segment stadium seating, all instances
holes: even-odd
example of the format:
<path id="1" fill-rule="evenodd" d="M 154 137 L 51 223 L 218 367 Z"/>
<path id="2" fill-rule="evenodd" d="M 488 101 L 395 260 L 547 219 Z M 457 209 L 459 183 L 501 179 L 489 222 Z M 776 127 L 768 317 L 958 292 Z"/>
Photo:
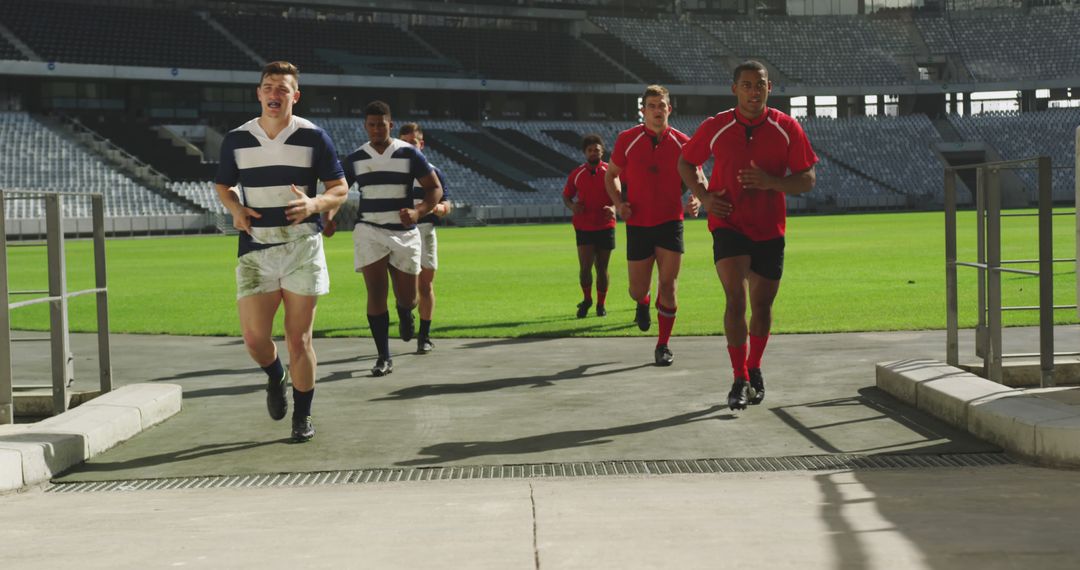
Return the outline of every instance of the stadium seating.
<path id="1" fill-rule="evenodd" d="M 1026 159 L 1044 155 L 1050 157 L 1053 166 L 1060 167 L 1052 171 L 1052 196 L 1055 201 L 1069 201 L 1075 198 L 1074 168 L 1076 153 L 1074 135 L 1076 129 L 1080 124 L 1080 109 L 1058 109 L 1032 113 L 991 113 L 968 117 L 953 115 L 948 118 L 961 134 L 969 141 L 982 141 L 992 146 L 1004 160 Z M 1014 171 L 1025 184 L 1031 201 L 1037 200 L 1037 173 L 1033 169 Z"/>
<path id="2" fill-rule="evenodd" d="M 637 49 L 629 45 L 614 35 L 602 33 L 595 33 L 591 34 L 583 34 L 582 38 L 602 51 L 609 57 L 624 66 L 648 84 L 669 84 L 678 83 L 677 78 L 665 69 L 644 55 Z"/>
<path id="3" fill-rule="evenodd" d="M 723 59 L 727 52 L 724 47 L 701 28 L 670 18 L 651 20 L 619 17 L 595 16 L 590 20 L 612 35 L 621 39 L 653 62 L 662 66 L 682 84 L 710 84 L 727 75 Z"/>
<path id="4" fill-rule="evenodd" d="M 65 139 L 23 112 L 1 112 L 0 117 L 0 188 L 7 190 L 85 192 L 104 193 L 105 216 L 157 216 L 190 213 L 184 207 L 169 201 L 125 176 L 76 144 Z M 7 219 L 44 217 L 44 202 L 39 199 L 17 199 L 5 204 Z M 86 217 L 90 215 L 90 200 L 76 197 L 64 197 L 64 215 L 70 217 Z"/>
<path id="5" fill-rule="evenodd" d="M 992 81 L 1011 81 L 1080 76 L 1080 60 L 1076 56 L 1076 50 L 1066 46 L 1076 45 L 1080 23 L 1080 12 L 1054 7 L 1032 10 L 1021 18 L 1013 11 L 972 15 L 968 17 L 954 17 L 950 20 L 955 39 L 960 48 L 967 67 L 977 80 Z"/>
<path id="6" fill-rule="evenodd" d="M 189 199 L 213 213 L 225 214 L 229 211 L 223 206 L 218 198 L 212 181 L 185 181 L 183 182 L 170 182 L 167 187 L 174 192 Z"/>
<path id="7" fill-rule="evenodd" d="M 28 59 L 5 38 L 0 38 L 0 60 L 25 60 Z"/>
<path id="8" fill-rule="evenodd" d="M 256 63 L 193 12 L 160 7 L 151 8 L 29 0 L 5 0 L 0 15 L 0 21 L 39 55 L 49 61 L 77 63 L 212 69 L 251 69 Z"/>
<path id="9" fill-rule="evenodd" d="M 546 31 L 475 28 L 461 28 L 437 26 L 415 26 L 412 30 L 442 53 L 455 60 L 472 76 L 488 79 L 509 79 L 513 80 L 594 83 L 634 82 L 635 80 L 613 66 L 581 41 L 565 33 Z"/>

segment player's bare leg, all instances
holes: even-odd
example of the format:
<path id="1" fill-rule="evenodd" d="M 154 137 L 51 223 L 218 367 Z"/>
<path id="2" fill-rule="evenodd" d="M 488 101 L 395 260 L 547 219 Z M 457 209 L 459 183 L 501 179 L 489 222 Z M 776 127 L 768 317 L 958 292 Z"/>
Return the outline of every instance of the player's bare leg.
<path id="1" fill-rule="evenodd" d="M 300 442 L 310 440 L 315 433 L 311 417 L 311 410 L 315 386 L 315 374 L 317 362 L 312 340 L 312 331 L 318 296 L 299 295 L 286 290 L 282 290 L 285 312 L 284 320 L 285 338 L 290 356 L 290 374 L 292 379 L 294 408 L 292 420 L 292 440 Z"/>
<path id="2" fill-rule="evenodd" d="M 635 320 L 640 330 L 645 331 L 649 330 L 651 323 L 650 309 L 651 299 L 650 289 L 651 285 L 653 266 L 655 262 L 655 255 L 642 260 L 628 260 L 627 264 L 628 270 L 629 295 L 637 304 Z"/>
<path id="3" fill-rule="evenodd" d="M 585 318 L 593 304 L 592 293 L 593 277 L 592 272 L 596 257 L 596 250 L 595 245 L 580 245 L 577 247 L 579 263 L 579 282 L 583 295 L 583 300 L 577 306 L 577 318 Z"/>
<path id="4" fill-rule="evenodd" d="M 288 375 L 278 356 L 277 349 L 272 337 L 272 327 L 275 314 L 282 301 L 282 291 L 271 292 L 241 297 L 237 302 L 238 310 L 244 343 L 251 357 L 267 374 L 267 392 L 266 401 L 268 412 L 272 419 L 277 420 L 283 419 L 287 412 L 287 403 L 286 392 L 289 386 Z"/>
<path id="5" fill-rule="evenodd" d="M 385 257 L 362 268 L 363 275 L 367 292 L 367 317 L 369 325 L 378 353 L 378 358 L 375 365 L 372 369 L 372 376 L 383 376 L 392 372 L 393 367 L 389 349 L 389 316 L 387 308 L 387 302 L 389 287 L 388 267 L 389 258 Z"/>
<path id="6" fill-rule="evenodd" d="M 412 311 L 417 305 L 418 278 L 416 274 L 406 273 L 390 265 L 389 272 L 396 300 L 396 309 L 399 320 L 399 337 L 404 341 L 411 341 L 415 332 L 415 318 Z"/>
<path id="7" fill-rule="evenodd" d="M 743 255 L 720 259 L 716 263 L 716 270 L 724 290 L 726 299 L 724 318 L 725 335 L 734 377 L 734 381 L 728 396 L 728 404 L 731 409 L 745 409 L 750 399 L 748 377 L 746 366 L 747 345 L 746 347 L 747 331 L 746 313 L 747 303 L 747 280 L 750 273 L 750 256 Z"/>
<path id="8" fill-rule="evenodd" d="M 611 250 L 601 249 L 597 249 L 595 257 L 596 287 L 597 293 L 596 315 L 601 317 L 606 316 L 606 296 L 609 286 L 610 281 L 608 269 L 611 254 Z"/>
<path id="9" fill-rule="evenodd" d="M 659 331 L 657 343 L 654 353 L 655 363 L 660 366 L 670 366 L 673 362 L 673 355 L 668 346 L 676 317 L 677 307 L 676 291 L 677 287 L 677 279 L 681 266 L 681 253 L 661 248 L 655 248 L 655 255 L 658 272 L 657 300 L 656 304 L 658 317 Z"/>

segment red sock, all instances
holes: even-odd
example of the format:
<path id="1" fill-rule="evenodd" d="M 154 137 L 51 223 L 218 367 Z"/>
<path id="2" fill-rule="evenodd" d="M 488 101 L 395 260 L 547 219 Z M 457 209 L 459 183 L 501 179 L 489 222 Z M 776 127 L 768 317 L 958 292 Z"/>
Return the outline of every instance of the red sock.
<path id="1" fill-rule="evenodd" d="M 605 303 L 607 292 L 606 290 L 602 291 L 598 289 L 597 292 L 597 305 L 604 305 Z"/>
<path id="2" fill-rule="evenodd" d="M 769 335 L 767 334 L 761 337 L 752 335 L 749 335 L 749 354 L 747 358 L 746 365 L 747 369 L 751 369 L 760 368 L 762 357 L 769 339 Z"/>
<path id="3" fill-rule="evenodd" d="M 650 305 L 651 303 L 651 293 L 647 293 L 647 295 L 642 300 L 637 303 L 639 304 Z"/>
<path id="4" fill-rule="evenodd" d="M 583 297 L 585 301 L 591 301 L 592 298 L 591 293 L 591 285 L 587 286 L 582 286 L 581 288 L 583 292 Z"/>
<path id="5" fill-rule="evenodd" d="M 746 352 L 747 344 L 737 346 L 728 345 L 727 348 L 732 365 L 734 376 L 737 379 L 741 378 L 745 380 L 748 376 L 746 369 Z"/>
<path id="6" fill-rule="evenodd" d="M 659 300 L 656 305 L 659 325 L 659 330 L 658 345 L 668 345 L 673 327 L 675 321 L 677 308 L 668 308 L 659 303 Z"/>

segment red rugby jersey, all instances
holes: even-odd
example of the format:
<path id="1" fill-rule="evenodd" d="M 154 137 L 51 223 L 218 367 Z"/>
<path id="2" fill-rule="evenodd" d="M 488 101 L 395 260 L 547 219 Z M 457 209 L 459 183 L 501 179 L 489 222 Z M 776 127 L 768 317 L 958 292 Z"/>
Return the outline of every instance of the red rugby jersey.
<path id="1" fill-rule="evenodd" d="M 677 168 L 678 158 L 690 137 L 670 126 L 659 137 L 642 124 L 621 132 L 616 140 L 610 161 L 621 169 L 620 179 L 626 192 L 626 200 L 632 206 L 632 216 L 625 223 L 635 226 L 654 226 L 671 221 L 683 219 L 682 181 Z"/>
<path id="2" fill-rule="evenodd" d="M 607 217 L 603 209 L 606 205 L 612 207 L 613 203 L 605 188 L 604 179 L 608 166 L 606 162 L 601 161 L 595 168 L 587 163 L 580 165 L 569 174 L 563 193 L 566 198 L 572 199 L 577 195 L 577 202 L 584 206 L 584 211 L 573 215 L 572 222 L 575 229 L 583 231 L 595 231 L 613 228 L 616 226 L 616 221 Z"/>
<path id="3" fill-rule="evenodd" d="M 766 108 L 765 112 L 753 121 L 746 119 L 734 108 L 704 120 L 683 150 L 683 158 L 696 166 L 704 163 L 711 155 L 715 160 L 709 183 L 709 192 L 716 192 L 726 188 L 728 199 L 735 205 L 732 214 L 725 219 L 708 215 L 710 232 L 719 227 L 731 228 L 755 241 L 769 240 L 784 236 L 786 227 L 786 202 L 784 193 L 771 190 L 743 189 L 738 179 L 739 171 L 750 167 L 751 161 L 770 175 L 780 177 L 810 169 L 818 160 L 802 128 L 794 118 L 775 109 Z"/>

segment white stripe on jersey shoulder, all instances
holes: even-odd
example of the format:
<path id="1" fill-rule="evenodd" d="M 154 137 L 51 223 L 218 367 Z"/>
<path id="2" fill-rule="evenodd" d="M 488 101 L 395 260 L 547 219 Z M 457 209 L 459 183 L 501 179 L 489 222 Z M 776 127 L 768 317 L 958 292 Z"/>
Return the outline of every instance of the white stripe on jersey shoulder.
<path id="1" fill-rule="evenodd" d="M 249 207 L 263 208 L 284 207 L 290 202 L 298 198 L 291 190 L 291 185 L 280 185 L 278 186 L 256 187 L 245 186 L 244 189 L 245 205 Z M 304 185 L 298 185 L 297 188 L 302 192 L 306 192 L 308 188 Z"/>
<path id="2" fill-rule="evenodd" d="M 582 174 L 586 171 L 586 169 L 585 165 L 582 165 L 578 167 L 577 172 L 573 179 L 573 184 L 576 185 L 578 180 Z"/>
<path id="3" fill-rule="evenodd" d="M 791 143 L 790 137 L 788 134 L 771 115 L 766 120 L 774 126 L 775 126 L 778 131 L 783 135 L 789 147 Z"/>
<path id="4" fill-rule="evenodd" d="M 668 133 L 669 137 L 672 138 L 679 147 L 682 148 L 684 143 L 681 142 L 678 137 L 674 136 L 676 132 L 685 136 L 685 134 L 678 130 L 673 128 L 671 128 Z"/>
<path id="5" fill-rule="evenodd" d="M 254 130 L 258 125 L 258 117 L 250 120 L 231 130 L 230 132 L 254 132 Z"/>
<path id="6" fill-rule="evenodd" d="M 242 170 L 261 167 L 282 166 L 304 168 L 311 168 L 313 164 L 314 148 L 306 146 L 284 144 L 280 145 L 265 145 L 257 147 L 240 148 L 233 150 L 238 169 Z"/>
<path id="7" fill-rule="evenodd" d="M 734 109 L 730 109 L 719 114 L 714 117 L 718 120 L 722 120 L 720 118 L 724 113 L 732 112 L 731 121 L 718 130 L 718 131 L 710 141 L 708 148 L 712 148 L 719 136 L 729 128 L 736 124 L 736 119 L 733 112 Z"/>
<path id="8" fill-rule="evenodd" d="M 297 128 L 312 129 L 320 130 L 322 129 L 309 120 L 303 118 L 295 115 L 293 115 L 294 124 Z"/>
<path id="9" fill-rule="evenodd" d="M 634 139 L 627 147 L 625 154 L 629 154 L 629 153 L 632 148 L 645 134 L 644 132 L 641 132 Z"/>

